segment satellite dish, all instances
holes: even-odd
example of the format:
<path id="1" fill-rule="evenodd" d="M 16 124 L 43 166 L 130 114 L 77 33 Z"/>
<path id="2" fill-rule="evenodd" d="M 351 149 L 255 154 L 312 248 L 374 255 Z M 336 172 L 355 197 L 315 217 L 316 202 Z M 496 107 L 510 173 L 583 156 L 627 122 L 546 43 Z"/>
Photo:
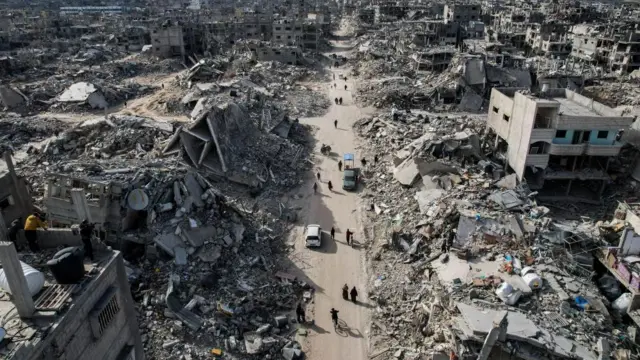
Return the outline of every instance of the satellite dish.
<path id="1" fill-rule="evenodd" d="M 138 211 L 146 209 L 149 204 L 149 196 L 141 189 L 135 189 L 128 193 L 127 200 L 128 207 L 134 210 Z"/>

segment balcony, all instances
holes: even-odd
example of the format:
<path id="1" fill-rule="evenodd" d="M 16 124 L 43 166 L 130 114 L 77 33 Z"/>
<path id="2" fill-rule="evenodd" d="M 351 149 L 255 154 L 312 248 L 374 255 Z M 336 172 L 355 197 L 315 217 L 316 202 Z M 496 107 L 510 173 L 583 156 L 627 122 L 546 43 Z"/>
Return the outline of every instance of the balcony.
<path id="1" fill-rule="evenodd" d="M 554 137 L 555 137 L 556 129 L 538 128 L 534 128 L 532 131 L 530 139 L 530 143 L 536 142 L 539 141 L 546 141 L 550 143 L 551 143 Z"/>
<path id="2" fill-rule="evenodd" d="M 537 167 L 546 168 L 548 164 L 549 160 L 549 154 L 529 154 L 526 158 L 525 165 L 528 166 L 533 166 Z"/>
<path id="3" fill-rule="evenodd" d="M 619 153 L 623 143 L 616 142 L 611 145 L 602 145 L 588 144 L 586 148 L 586 155 L 597 156 L 617 156 Z"/>
<path id="4" fill-rule="evenodd" d="M 568 156 L 577 156 L 581 155 L 585 152 L 586 144 L 551 144 L 549 148 L 549 154 L 553 155 Z"/>

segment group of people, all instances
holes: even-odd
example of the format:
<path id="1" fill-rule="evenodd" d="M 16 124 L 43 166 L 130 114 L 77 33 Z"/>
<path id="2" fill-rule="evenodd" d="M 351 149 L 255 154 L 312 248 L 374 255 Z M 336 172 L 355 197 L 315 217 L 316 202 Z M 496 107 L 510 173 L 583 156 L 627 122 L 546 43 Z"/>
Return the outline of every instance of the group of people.
<path id="1" fill-rule="evenodd" d="M 47 226 L 43 215 L 39 213 L 34 213 L 29 215 L 24 223 L 20 217 L 13 220 L 8 228 L 7 235 L 10 241 L 13 242 L 17 250 L 21 250 L 21 247 L 17 241 L 19 232 L 22 228 L 30 251 L 35 253 L 40 251 L 40 248 L 38 240 L 38 234 L 37 230 L 40 229 L 47 231 Z M 95 228 L 95 224 L 91 223 L 86 219 L 79 224 L 79 230 L 84 249 L 85 255 L 94 261 L 93 247 L 91 241 L 92 235 Z"/>
<path id="2" fill-rule="evenodd" d="M 318 193 L 317 192 L 318 187 L 318 183 L 316 182 L 314 182 L 313 187 L 314 194 Z M 333 186 L 331 181 L 329 181 L 328 180 L 327 185 L 330 191 L 333 191 Z M 318 178 L 319 180 L 319 177 Z"/>
<path id="3" fill-rule="evenodd" d="M 345 284 L 342 289 L 342 293 L 344 301 L 345 300 L 349 300 L 349 294 L 353 303 L 357 303 L 357 299 L 358 293 L 355 287 L 355 286 L 351 288 L 351 290 L 349 293 L 349 288 L 347 284 Z"/>
<path id="4" fill-rule="evenodd" d="M 354 285 L 349 292 L 349 288 L 347 284 L 345 284 L 342 289 L 342 295 L 344 300 L 349 300 L 349 297 L 354 304 L 358 303 L 357 302 L 357 299 L 358 293 Z M 330 312 L 332 320 L 334 327 L 338 327 L 338 315 L 339 311 L 334 308 L 331 308 Z"/>
<path id="5" fill-rule="evenodd" d="M 346 231 L 346 237 L 347 245 L 353 245 L 353 235 L 354 233 L 348 229 Z M 335 229 L 332 225 L 332 227 L 330 231 L 331 239 L 334 240 L 335 240 Z"/>

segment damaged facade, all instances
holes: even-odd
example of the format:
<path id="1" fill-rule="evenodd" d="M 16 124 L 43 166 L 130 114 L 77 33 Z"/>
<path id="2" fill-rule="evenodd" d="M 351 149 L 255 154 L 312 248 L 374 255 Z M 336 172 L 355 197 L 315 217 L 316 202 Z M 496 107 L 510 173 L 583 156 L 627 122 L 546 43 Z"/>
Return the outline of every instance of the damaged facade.
<path id="1" fill-rule="evenodd" d="M 495 147 L 501 154 L 520 180 L 526 179 L 531 189 L 554 188 L 552 193 L 570 195 L 575 181 L 574 191 L 584 191 L 589 189 L 599 197 L 610 180 L 609 169 L 611 159 L 618 155 L 623 144 L 618 141 L 620 133 L 628 129 L 635 119 L 630 116 L 623 116 L 613 109 L 567 89 L 543 89 L 539 94 L 528 94 L 516 89 L 493 89 L 487 121 L 488 126 L 497 134 Z M 500 141 L 506 144 L 506 150 L 500 150 Z"/>

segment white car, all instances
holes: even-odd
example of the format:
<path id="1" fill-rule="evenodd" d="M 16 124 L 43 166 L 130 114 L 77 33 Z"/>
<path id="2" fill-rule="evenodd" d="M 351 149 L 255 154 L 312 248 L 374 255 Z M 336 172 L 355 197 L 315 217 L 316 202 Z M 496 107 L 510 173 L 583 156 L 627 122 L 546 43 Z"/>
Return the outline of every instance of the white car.
<path id="1" fill-rule="evenodd" d="M 320 226 L 316 224 L 306 225 L 305 232 L 305 247 L 320 247 L 322 242 L 322 230 Z"/>

